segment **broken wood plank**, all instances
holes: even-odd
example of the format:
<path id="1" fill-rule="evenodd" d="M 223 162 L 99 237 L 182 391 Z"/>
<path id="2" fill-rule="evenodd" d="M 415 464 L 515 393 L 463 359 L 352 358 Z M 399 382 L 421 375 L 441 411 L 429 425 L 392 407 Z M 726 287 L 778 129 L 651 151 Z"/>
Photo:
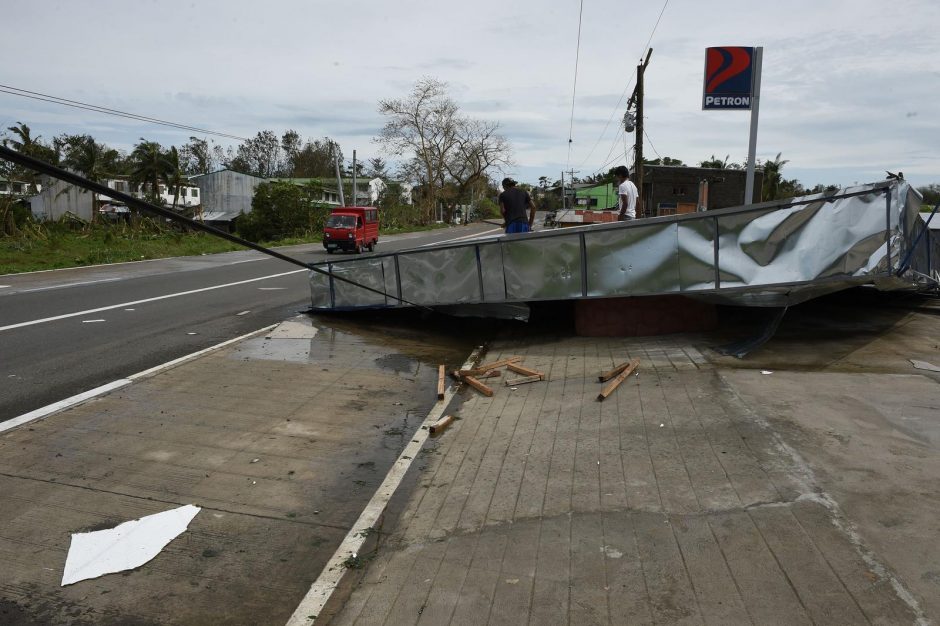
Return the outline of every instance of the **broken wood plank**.
<path id="1" fill-rule="evenodd" d="M 535 382 L 542 381 L 542 375 L 532 375 L 513 379 L 508 379 L 504 382 L 506 386 L 513 386 Z"/>
<path id="2" fill-rule="evenodd" d="M 598 382 L 605 382 L 615 377 L 619 374 L 630 365 L 630 362 L 625 362 L 618 365 L 611 370 L 598 376 Z"/>
<path id="3" fill-rule="evenodd" d="M 630 376 L 638 366 L 640 362 L 639 359 L 633 359 L 627 365 L 599 394 L 597 398 L 599 402 L 602 401 L 612 393 L 626 378 Z"/>
<path id="4" fill-rule="evenodd" d="M 527 377 L 532 376 L 537 376 L 544 380 L 545 377 L 544 373 L 539 371 L 520 366 L 512 363 L 505 365 L 509 370 Z"/>
<path id="5" fill-rule="evenodd" d="M 482 394 L 488 397 L 492 397 L 494 393 L 492 389 L 481 382 L 476 378 L 472 376 L 461 376 L 462 380 L 467 384 Z"/>
<path id="6" fill-rule="evenodd" d="M 441 364 L 439 367 L 438 379 L 437 390 L 437 394 L 438 400 L 444 400 L 445 380 L 445 365 Z"/>
<path id="7" fill-rule="evenodd" d="M 464 376 L 473 376 L 479 379 L 483 379 L 490 378 L 499 377 L 503 374 L 495 369 L 481 374 L 476 372 L 476 370 L 451 370 L 450 375 L 455 379 L 462 380 Z"/>
<path id="8" fill-rule="evenodd" d="M 453 422 L 455 416 L 449 415 L 445 415 L 429 427 L 429 431 L 431 435 L 435 435 L 439 434 L 448 426 Z"/>
<path id="9" fill-rule="evenodd" d="M 475 373 L 470 375 L 478 375 L 490 370 L 505 366 L 511 363 L 521 362 L 524 358 L 520 356 L 514 356 L 478 366 L 468 371 L 474 372 Z"/>

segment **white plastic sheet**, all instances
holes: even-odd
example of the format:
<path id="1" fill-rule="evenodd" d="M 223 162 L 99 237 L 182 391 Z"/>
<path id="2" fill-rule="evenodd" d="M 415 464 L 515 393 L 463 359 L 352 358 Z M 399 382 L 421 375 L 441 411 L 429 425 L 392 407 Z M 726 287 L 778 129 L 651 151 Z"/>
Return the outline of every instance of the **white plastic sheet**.
<path id="1" fill-rule="evenodd" d="M 139 567 L 152 559 L 170 542 L 185 531 L 192 520 L 201 509 L 193 504 L 181 507 L 123 523 L 114 528 L 95 532 L 73 534 L 61 584 L 65 586 L 84 580 Z"/>

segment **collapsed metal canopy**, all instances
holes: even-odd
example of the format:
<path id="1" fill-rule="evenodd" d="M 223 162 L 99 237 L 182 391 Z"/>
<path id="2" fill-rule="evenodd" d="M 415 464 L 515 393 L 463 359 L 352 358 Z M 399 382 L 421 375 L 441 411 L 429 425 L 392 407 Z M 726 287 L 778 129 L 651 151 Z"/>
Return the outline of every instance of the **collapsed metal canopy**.
<path id="1" fill-rule="evenodd" d="M 906 181 L 893 180 L 846 189 L 834 194 L 824 194 L 692 214 L 484 238 L 312 265 L 323 271 L 309 275 L 313 308 L 339 310 L 401 306 L 400 300 L 426 306 L 513 303 L 549 300 L 680 294 L 751 306 L 784 306 L 856 285 L 870 284 L 885 290 L 937 286 L 940 248 L 919 217 L 921 197 Z M 377 291 L 371 291 L 334 278 L 333 274 Z"/>

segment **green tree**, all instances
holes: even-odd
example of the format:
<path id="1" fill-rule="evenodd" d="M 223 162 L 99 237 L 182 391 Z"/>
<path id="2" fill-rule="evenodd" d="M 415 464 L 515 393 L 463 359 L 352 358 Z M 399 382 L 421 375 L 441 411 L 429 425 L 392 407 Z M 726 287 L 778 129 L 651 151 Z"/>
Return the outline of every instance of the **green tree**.
<path id="1" fill-rule="evenodd" d="M 29 126 L 22 122 L 17 122 L 17 124 L 6 129 L 13 135 L 3 139 L 2 144 L 25 155 L 55 164 L 59 161 L 56 151 L 42 142 L 39 136 L 33 137 Z M 6 175 L 27 182 L 30 192 L 36 193 L 39 179 L 39 175 L 31 169 L 11 166 Z"/>
<path id="2" fill-rule="evenodd" d="M 149 183 L 150 187 L 146 194 L 151 201 L 159 203 L 159 182 L 166 179 L 170 170 L 170 165 L 161 145 L 157 142 L 145 140 L 141 137 L 141 142 L 136 145 L 131 155 L 133 163 L 133 169 L 131 173 L 131 182 L 140 185 Z"/>
<path id="3" fill-rule="evenodd" d="M 940 184 L 932 184 L 924 186 L 918 187 L 917 190 L 924 197 L 924 203 L 932 207 L 940 203 Z"/>
<path id="4" fill-rule="evenodd" d="M 187 181 L 186 174 L 183 168 L 178 150 L 174 145 L 164 156 L 166 163 L 166 170 L 165 175 L 168 188 L 173 194 L 173 199 L 172 208 L 176 209 L 179 197 L 180 189 Z"/>
<path id="5" fill-rule="evenodd" d="M 782 153 L 778 153 L 774 159 L 766 161 L 762 166 L 763 173 L 762 196 L 763 201 L 774 200 L 785 196 L 786 191 L 794 192 L 798 181 L 784 181 L 782 174 L 782 170 L 785 164 L 790 161 L 781 159 Z"/>
<path id="6" fill-rule="evenodd" d="M 252 241 L 273 241 L 287 237 L 300 236 L 322 230 L 323 222 L 329 210 L 314 201 L 320 197 L 319 187 L 303 187 L 290 183 L 278 181 L 261 184 L 256 190 L 252 202 L 252 212 L 237 217 L 237 230 L 240 235 Z"/>
<path id="7" fill-rule="evenodd" d="M 368 168 L 366 171 L 368 176 L 373 179 L 378 178 L 384 179 L 388 178 L 387 164 L 384 158 L 378 157 L 368 159 Z"/>
<path id="8" fill-rule="evenodd" d="M 97 142 L 89 135 L 72 135 L 65 138 L 65 149 L 64 162 L 65 166 L 76 171 L 86 178 L 95 182 L 100 182 L 104 179 L 114 174 L 119 156 L 117 151 Z M 95 221 L 98 208 L 98 196 L 97 192 L 92 192 L 92 222 Z"/>

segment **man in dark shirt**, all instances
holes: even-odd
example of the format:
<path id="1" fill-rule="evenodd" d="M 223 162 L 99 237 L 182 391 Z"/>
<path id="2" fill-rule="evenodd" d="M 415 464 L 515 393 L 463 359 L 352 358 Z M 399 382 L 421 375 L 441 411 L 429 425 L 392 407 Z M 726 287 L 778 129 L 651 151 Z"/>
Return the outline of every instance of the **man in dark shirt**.
<path id="1" fill-rule="evenodd" d="M 499 196 L 499 207 L 504 218 L 506 234 L 530 232 L 535 217 L 536 207 L 529 194 L 525 191 L 516 187 L 517 182 L 508 177 L 503 179 L 502 184 L 504 190 Z M 528 208 L 529 216 L 525 214 Z"/>

